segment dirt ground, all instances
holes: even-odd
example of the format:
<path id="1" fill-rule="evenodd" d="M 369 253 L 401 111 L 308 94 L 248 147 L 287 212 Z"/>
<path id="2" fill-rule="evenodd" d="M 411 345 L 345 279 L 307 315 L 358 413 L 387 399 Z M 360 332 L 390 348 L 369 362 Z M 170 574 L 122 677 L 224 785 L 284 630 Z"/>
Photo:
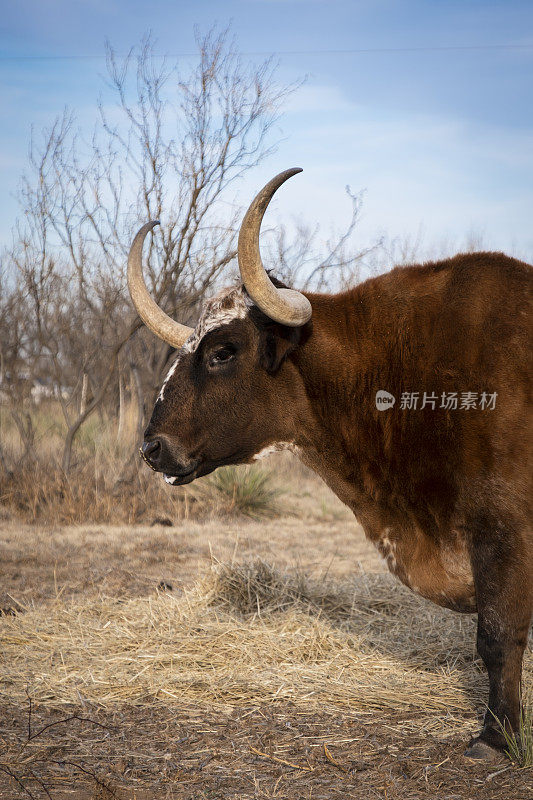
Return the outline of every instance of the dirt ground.
<path id="1" fill-rule="evenodd" d="M 113 712 L 89 708 L 82 711 L 91 722 L 73 720 L 49 729 L 26 748 L 27 767 L 16 774 L 35 798 L 50 796 L 57 800 L 76 797 L 81 800 L 170 798 L 174 800 L 262 798 L 329 800 L 380 798 L 387 800 L 420 800 L 427 797 L 448 800 L 531 800 L 533 794 L 532 777 L 505 764 L 488 767 L 467 762 L 462 755 L 464 744 L 459 737 L 443 742 L 422 731 L 416 733 L 417 713 L 371 715 L 306 713 L 289 704 L 239 707 L 223 715 L 204 709 L 177 706 L 147 711 L 127 706 Z M 27 715 L 18 707 L 2 706 L 1 739 L 26 740 Z M 68 716 L 71 709 L 36 710 L 31 714 L 36 730 Z M 1 798 L 25 797 L 24 791 L 5 775 L 0 780 Z M 399 737 L 395 732 L 400 722 L 410 721 L 414 733 Z M 136 726 L 136 734 L 125 737 L 122 729 L 126 715 Z M 71 728 L 68 747 L 63 739 L 67 725 Z M 70 744 L 74 726 L 77 734 L 77 745 Z"/>
<path id="2" fill-rule="evenodd" d="M 339 584 L 355 575 L 380 581 L 387 569 L 348 513 L 329 496 L 317 496 L 311 513 L 289 513 L 264 521 L 232 520 L 125 528 L 97 526 L 40 528 L 7 520 L 0 523 L 0 658 L 3 662 L 0 684 L 0 799 L 23 797 L 92 800 L 115 797 L 120 800 L 277 798 L 418 800 L 425 797 L 440 800 L 533 800 L 532 770 L 518 770 L 507 761 L 490 765 L 471 763 L 463 757 L 467 730 L 474 734 L 483 710 L 475 693 L 457 706 L 435 714 L 413 702 L 352 709 L 349 704 L 330 705 L 274 694 L 263 702 L 226 694 L 222 701 L 191 703 L 189 694 L 153 697 L 149 702 L 98 702 L 79 693 L 79 703 L 37 692 L 18 677 L 22 664 L 11 669 L 5 658 L 25 618 L 39 620 L 64 608 L 89 609 L 103 598 L 117 605 L 163 595 L 179 599 L 216 562 L 244 562 L 260 557 L 280 570 L 296 570 Z M 391 612 L 400 637 L 403 625 L 416 626 L 417 605 L 401 605 L 401 599 Z M 444 611 L 446 625 L 464 626 L 463 618 Z M 474 640 L 462 654 L 472 665 Z M 34 648 L 45 635 L 35 630 Z M 253 630 L 238 622 L 245 638 Z M 252 624 L 268 626 L 268 621 L 258 619 Z M 42 671 L 57 669 L 42 663 Z M 434 639 L 439 647 L 438 624 Z M 442 673 L 454 666 L 447 662 Z"/>

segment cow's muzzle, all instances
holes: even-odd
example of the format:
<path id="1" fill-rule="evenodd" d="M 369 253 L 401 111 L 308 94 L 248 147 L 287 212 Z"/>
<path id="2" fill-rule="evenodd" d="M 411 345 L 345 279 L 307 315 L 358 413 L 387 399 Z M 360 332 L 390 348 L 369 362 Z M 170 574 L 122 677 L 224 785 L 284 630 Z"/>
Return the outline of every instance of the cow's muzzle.
<path id="1" fill-rule="evenodd" d="M 167 482 L 177 483 L 186 482 L 193 479 L 198 465 L 198 461 L 190 459 L 181 454 L 177 455 L 164 435 L 160 435 L 155 437 L 146 438 L 140 449 L 141 456 L 148 466 L 155 471 L 164 473 L 166 479 L 175 478 L 175 481 L 167 480 Z"/>

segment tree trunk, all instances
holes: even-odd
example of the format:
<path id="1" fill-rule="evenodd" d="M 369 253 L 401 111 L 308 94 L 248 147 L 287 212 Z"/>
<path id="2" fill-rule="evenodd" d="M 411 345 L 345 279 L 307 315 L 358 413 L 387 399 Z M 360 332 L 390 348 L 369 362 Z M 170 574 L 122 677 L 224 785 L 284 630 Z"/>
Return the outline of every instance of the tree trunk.
<path id="1" fill-rule="evenodd" d="M 87 407 L 88 395 L 88 390 L 89 386 L 87 373 L 83 373 L 82 383 L 80 405 L 79 414 L 82 415 L 85 413 Z"/>
<path id="2" fill-rule="evenodd" d="M 132 399 L 134 395 L 137 409 L 135 433 L 136 444 L 139 443 L 143 436 L 144 420 L 144 411 L 143 392 L 140 374 L 136 364 L 131 364 L 132 394 Z M 135 388 L 135 392 L 133 392 L 133 387 Z"/>
<path id="3" fill-rule="evenodd" d="M 119 366 L 119 374 L 118 378 L 119 390 L 119 416 L 117 434 L 118 441 L 121 442 L 123 438 L 124 434 L 126 407 L 126 400 L 125 383 L 122 371 Z"/>
<path id="4" fill-rule="evenodd" d="M 92 412 L 94 410 L 100 406 L 110 381 L 113 375 L 117 356 L 125 342 L 123 340 L 115 350 L 108 372 L 98 391 L 83 413 L 79 415 L 77 419 L 68 429 L 64 444 L 62 460 L 62 468 L 65 473 L 68 473 L 70 469 L 72 456 L 72 448 L 75 436 L 77 432 L 83 423 Z"/>

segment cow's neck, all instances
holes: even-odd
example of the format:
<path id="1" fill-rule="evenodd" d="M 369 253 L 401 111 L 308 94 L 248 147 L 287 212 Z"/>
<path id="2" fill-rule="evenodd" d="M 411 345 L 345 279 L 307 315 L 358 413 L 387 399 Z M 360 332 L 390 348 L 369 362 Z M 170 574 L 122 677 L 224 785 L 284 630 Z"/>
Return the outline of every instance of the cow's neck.
<path id="1" fill-rule="evenodd" d="M 349 292 L 334 296 L 310 295 L 313 308 L 313 331 L 308 340 L 297 349 L 294 361 L 304 385 L 309 404 L 309 412 L 305 420 L 298 422 L 298 430 L 302 432 L 302 458 L 318 472 L 342 501 L 348 505 L 367 528 L 383 528 L 399 521 L 426 529 L 446 523 L 443 519 L 435 520 L 444 513 L 432 503 L 440 498 L 425 497 L 423 503 L 417 503 L 412 482 L 413 474 L 407 453 L 400 468 L 394 459 L 393 412 L 376 410 L 376 393 L 380 390 L 396 392 L 403 378 L 392 372 L 391 363 L 401 370 L 402 365 L 393 348 L 401 348 L 399 325 L 393 308 L 387 316 L 381 310 L 382 292 L 379 279 L 364 283 Z M 409 368 L 415 385 L 418 379 L 412 363 Z"/>
<path id="2" fill-rule="evenodd" d="M 365 300 L 359 287 L 351 292 L 333 297 L 318 295 L 310 296 L 313 307 L 313 331 L 307 342 L 299 348 L 294 360 L 304 384 L 309 403 L 310 413 L 303 425 L 304 435 L 301 442 L 303 459 L 317 470 L 339 497 L 359 515 L 377 490 L 378 464 L 382 442 L 382 430 L 375 430 L 375 416 L 371 404 L 375 402 L 373 378 L 369 369 L 369 350 L 376 350 L 376 345 L 369 341 L 368 322 L 365 318 Z"/>

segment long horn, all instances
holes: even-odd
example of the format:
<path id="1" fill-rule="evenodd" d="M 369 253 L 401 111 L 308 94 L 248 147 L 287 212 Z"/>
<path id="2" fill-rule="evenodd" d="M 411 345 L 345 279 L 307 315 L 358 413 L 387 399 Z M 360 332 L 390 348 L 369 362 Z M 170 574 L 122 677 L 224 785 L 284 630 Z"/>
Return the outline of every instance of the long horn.
<path id="1" fill-rule="evenodd" d="M 176 348 L 180 348 L 193 331 L 193 329 L 177 322 L 165 313 L 155 302 L 149 294 L 142 271 L 142 248 L 147 233 L 160 223 L 156 220 L 147 223 L 139 230 L 134 239 L 129 253 L 127 274 L 129 291 L 133 303 L 140 317 L 150 330 L 167 343 Z"/>
<path id="2" fill-rule="evenodd" d="M 248 293 L 257 306 L 269 317 L 275 321 L 288 326 L 296 327 L 304 324 L 311 318 L 312 310 L 309 300 L 297 290 L 276 288 L 269 278 L 262 263 L 259 246 L 259 236 L 262 219 L 271 199 L 278 188 L 289 178 L 303 170 L 294 167 L 279 174 L 267 183 L 254 199 L 244 217 L 239 234 L 238 243 L 238 259 L 241 276 Z"/>

